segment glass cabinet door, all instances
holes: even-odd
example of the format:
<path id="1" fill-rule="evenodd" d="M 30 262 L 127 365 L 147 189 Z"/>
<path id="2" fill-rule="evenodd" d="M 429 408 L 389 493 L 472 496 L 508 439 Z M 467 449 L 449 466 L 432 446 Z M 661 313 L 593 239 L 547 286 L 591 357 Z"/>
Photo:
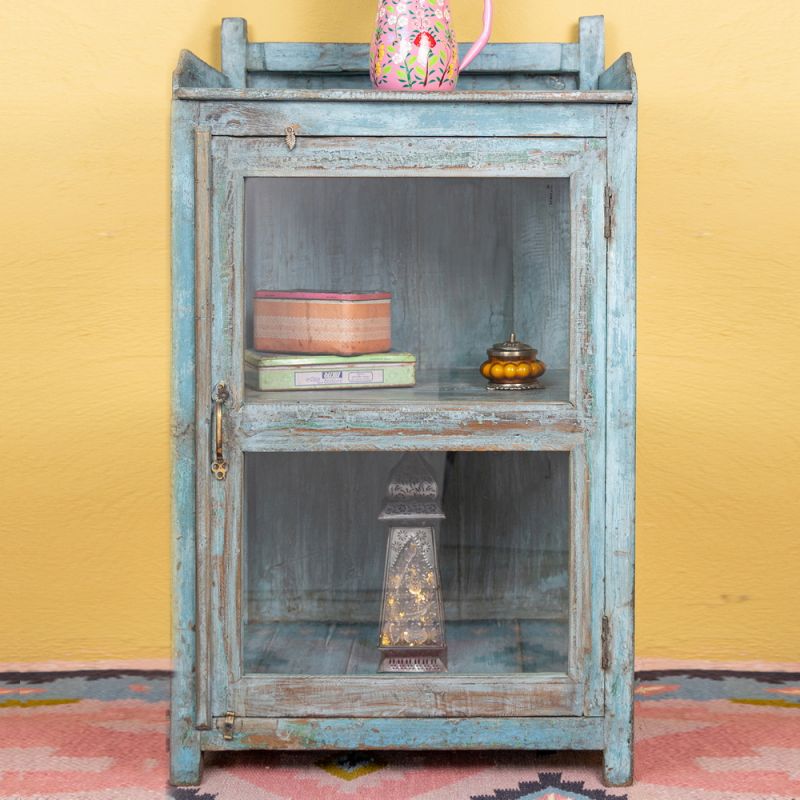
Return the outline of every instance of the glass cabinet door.
<path id="1" fill-rule="evenodd" d="M 198 412 L 198 452 L 224 458 L 228 471 L 221 481 L 208 472 L 198 479 L 199 513 L 208 541 L 208 563 L 200 563 L 200 602 L 220 624 L 207 630 L 200 656 L 212 676 L 211 717 L 231 711 L 245 717 L 593 715 L 602 711 L 599 629 L 602 611 L 603 495 L 591 476 L 602 474 L 603 427 L 592 415 L 603 390 L 605 245 L 603 237 L 605 154 L 601 140 L 480 140 L 306 139 L 291 153 L 281 139 L 212 138 L 207 201 L 209 282 L 198 290 L 207 293 L 208 314 L 197 335 L 210 343 L 211 358 L 200 370 L 209 407 Z M 343 389 L 334 382 L 311 391 L 298 384 L 264 391 L 247 374 L 256 343 L 254 305 L 256 291 L 391 292 L 391 348 L 417 358 L 413 387 Z M 488 348 L 513 333 L 536 348 L 547 367 L 539 390 L 490 392 L 479 369 Z M 226 386 L 218 420 L 223 436 L 219 453 L 213 402 L 219 382 Z M 425 477 L 397 481 L 417 468 Z"/>
<path id="2" fill-rule="evenodd" d="M 484 453 L 451 451 L 423 453 L 439 488 L 443 518 L 417 521 L 379 520 L 391 475 L 405 455 L 397 453 L 248 453 L 245 457 L 245 508 L 243 668 L 245 673 L 296 675 L 377 675 L 381 659 L 379 620 L 398 629 L 391 642 L 410 654 L 426 652 L 435 626 L 442 626 L 448 674 L 567 673 L 569 641 L 570 512 L 569 453 Z M 387 549 L 394 532 L 433 528 L 433 549 L 408 565 L 385 570 Z M 443 605 L 442 621 L 435 605 L 439 596 Z M 410 601 L 403 610 L 399 602 L 405 595 Z"/>

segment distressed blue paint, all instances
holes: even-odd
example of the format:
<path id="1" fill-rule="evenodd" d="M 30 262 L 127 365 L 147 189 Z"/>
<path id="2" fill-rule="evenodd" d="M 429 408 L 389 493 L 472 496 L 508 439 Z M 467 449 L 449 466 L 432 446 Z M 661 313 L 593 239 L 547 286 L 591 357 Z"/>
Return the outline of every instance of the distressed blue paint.
<path id="1" fill-rule="evenodd" d="M 194 267 L 195 249 L 194 220 L 194 133 L 195 109 L 185 104 L 174 104 L 172 121 L 172 267 L 172 427 L 173 433 L 172 466 L 173 660 L 175 675 L 172 686 L 172 710 L 170 722 L 171 757 L 171 780 L 177 785 L 198 783 L 200 775 L 200 749 L 196 731 L 195 676 L 196 575 L 195 570 L 195 439 L 194 435 L 195 383 Z"/>
<path id="2" fill-rule="evenodd" d="M 359 45 L 270 45 L 247 42 L 244 20 L 227 20 L 223 26 L 223 72 L 184 52 L 174 79 L 173 148 L 173 448 L 174 677 L 171 725 L 171 781 L 182 785 L 199 781 L 201 749 L 539 748 L 604 749 L 607 781 L 621 785 L 631 780 L 633 648 L 633 521 L 636 84 L 629 55 L 603 71 L 602 18 L 582 18 L 579 44 L 493 46 L 473 65 L 474 87 L 502 85 L 503 74 L 526 73 L 580 88 L 574 91 L 500 89 L 457 92 L 443 96 L 393 95 L 334 86 L 338 75 L 359 74 L 365 50 Z M 572 451 L 575 527 L 574 598 L 582 627 L 574 629 L 568 676 L 538 676 L 528 701 L 541 697 L 540 717 L 495 716 L 518 689 L 488 675 L 479 683 L 449 675 L 442 684 L 413 685 L 378 698 L 369 678 L 365 694 L 381 706 L 379 717 L 368 719 L 369 703 L 350 690 L 350 706 L 361 718 L 336 718 L 335 688 L 288 676 L 280 684 L 242 675 L 240 644 L 242 453 L 249 450 L 483 449 Z M 248 402 L 242 386 L 243 192 L 245 174 L 298 174 L 307 173 L 430 175 L 529 175 L 570 178 L 572 191 L 571 387 L 528 402 L 463 395 L 444 402 L 421 391 L 410 404 L 383 392 L 380 399 L 324 397 Z M 195 189 L 195 130 L 208 130 L 214 162 L 210 227 L 211 315 L 195 299 Z M 233 394 L 223 413 L 230 474 L 225 483 L 199 481 L 202 497 L 196 498 L 196 476 L 204 469 L 211 384 L 229 381 Z M 252 88 L 248 74 L 290 76 L 305 71 L 327 77 L 320 89 Z M 409 710 L 424 709 L 416 690 L 447 699 L 457 718 L 409 718 Z M 225 741 L 218 729 L 202 730 L 208 696 L 213 727 L 231 707 L 239 716 L 233 741 Z M 197 546 L 200 565 L 209 564 L 211 581 L 199 588 L 201 600 L 209 593 L 212 613 L 198 621 Z M 269 718 L 268 684 L 283 708 L 307 709 L 309 719 Z M 601 672 L 600 630 L 603 613 L 610 619 L 609 670 Z M 613 193 L 614 216 L 606 242 L 603 209 L 606 183 Z M 297 148 L 291 153 L 282 142 L 286 126 L 300 124 Z M 195 529 L 207 519 L 211 534 L 208 551 Z M 196 323 L 204 351 L 196 362 Z M 197 659 L 197 630 L 206 638 Z"/>
<path id="3" fill-rule="evenodd" d="M 353 74 L 367 74 L 369 62 L 369 44 L 333 43 L 316 44 L 300 43 L 271 43 L 249 43 L 247 47 L 247 70 L 253 72 L 278 72 Z M 577 73 L 579 69 L 579 46 L 574 43 L 546 43 L 504 44 L 490 43 L 475 59 L 465 74 L 519 73 L 530 74 Z M 471 45 L 460 42 L 459 51 L 466 53 Z"/>
<path id="4" fill-rule="evenodd" d="M 479 136 L 528 137 L 604 137 L 606 130 L 606 106 L 601 104 L 489 102 L 414 102 L 376 99 L 369 93 L 361 100 L 345 96 L 338 100 L 302 99 L 299 91 L 273 97 L 265 92 L 266 99 L 259 100 L 257 90 L 246 90 L 238 97 L 201 102 L 200 107 L 205 123 L 214 135 L 257 136 L 283 136 L 288 125 L 297 125 L 300 144 L 305 137 L 321 136 L 452 137 L 456 131 L 463 135 L 467 130 Z M 230 90 L 219 90 L 220 95 L 231 94 Z M 184 94 L 195 90 L 180 90 Z"/>
<path id="5" fill-rule="evenodd" d="M 586 91 L 598 89 L 598 79 L 604 69 L 605 53 L 604 18 L 600 16 L 589 16 L 579 18 L 579 90 Z"/>
<path id="6" fill-rule="evenodd" d="M 222 71 L 228 79 L 230 86 L 237 88 L 243 88 L 247 86 L 247 24 L 245 20 L 240 18 L 227 18 L 222 20 L 221 31 Z"/>
<path id="7" fill-rule="evenodd" d="M 607 280 L 608 302 L 607 316 L 606 489 L 606 563 L 605 567 L 606 613 L 610 621 L 611 643 L 609 668 L 606 674 L 606 724 L 605 775 L 610 785 L 629 785 L 633 776 L 633 646 L 635 470 L 636 358 L 636 104 L 611 109 L 609 115 L 608 166 L 614 211 L 607 254 Z M 635 94 L 636 84 L 630 56 L 626 56 L 627 74 Z"/>
<path id="8" fill-rule="evenodd" d="M 342 750 L 395 749 L 403 750 L 494 749 L 560 749 L 583 750 L 600 749 L 603 739 L 601 718 L 550 718 L 543 717 L 502 720 L 482 718 L 462 719 L 284 719 L 248 721 L 244 732 L 239 728 L 230 742 L 224 741 L 218 730 L 202 734 L 203 747 L 210 750 L 220 749 L 243 750 L 254 748 Z"/>

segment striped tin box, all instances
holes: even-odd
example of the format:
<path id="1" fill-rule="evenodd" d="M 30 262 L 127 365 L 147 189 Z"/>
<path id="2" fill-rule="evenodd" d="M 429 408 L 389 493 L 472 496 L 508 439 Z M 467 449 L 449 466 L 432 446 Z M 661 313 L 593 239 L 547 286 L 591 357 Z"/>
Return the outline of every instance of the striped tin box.
<path id="1" fill-rule="evenodd" d="M 346 293 L 299 291 L 274 291 L 258 290 L 254 298 L 254 349 L 267 352 L 350 355 L 384 352 L 391 348 L 391 294 L 384 292 L 356 292 Z"/>
<path id="2" fill-rule="evenodd" d="M 245 382 L 248 387 L 263 391 L 280 391 L 326 389 L 409 387 L 415 385 L 416 357 L 412 354 L 395 352 L 347 357 L 335 356 L 305 356 L 265 353 L 247 350 L 245 354 Z"/>

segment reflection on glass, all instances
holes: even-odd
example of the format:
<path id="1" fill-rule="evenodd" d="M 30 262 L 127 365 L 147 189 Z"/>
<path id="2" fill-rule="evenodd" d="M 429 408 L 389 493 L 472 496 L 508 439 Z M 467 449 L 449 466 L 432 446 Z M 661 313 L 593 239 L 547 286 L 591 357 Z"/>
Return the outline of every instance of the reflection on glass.
<path id="1" fill-rule="evenodd" d="M 401 452 L 245 453 L 245 529 L 242 584 L 244 616 L 243 654 L 245 672 L 290 675 L 375 675 L 381 668 L 380 625 L 391 597 L 419 614 L 420 626 L 405 626 L 414 647 L 431 646 L 449 674 L 565 673 L 568 667 L 571 550 L 570 455 L 564 452 L 426 452 L 410 458 Z M 424 480 L 396 479 L 417 461 L 420 455 L 430 474 Z M 406 496 L 388 486 L 413 485 Z M 404 594 L 388 593 L 405 586 Z"/>

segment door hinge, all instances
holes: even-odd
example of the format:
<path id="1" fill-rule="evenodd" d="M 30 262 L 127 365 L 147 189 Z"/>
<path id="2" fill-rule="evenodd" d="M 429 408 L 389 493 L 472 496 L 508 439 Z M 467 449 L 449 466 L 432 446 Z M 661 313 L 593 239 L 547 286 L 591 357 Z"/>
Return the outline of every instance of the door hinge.
<path id="1" fill-rule="evenodd" d="M 604 235 L 606 239 L 611 239 L 614 222 L 614 209 L 615 197 L 611 188 L 607 185 L 605 192 L 605 216 Z"/>
<path id="2" fill-rule="evenodd" d="M 602 619 L 601 644 L 601 669 L 606 672 L 610 667 L 611 658 L 610 647 L 610 621 L 608 616 L 603 616 Z"/>
<path id="3" fill-rule="evenodd" d="M 222 730 L 223 740 L 229 741 L 233 739 L 235 719 L 235 713 L 232 711 L 228 711 L 223 719 Z"/>

